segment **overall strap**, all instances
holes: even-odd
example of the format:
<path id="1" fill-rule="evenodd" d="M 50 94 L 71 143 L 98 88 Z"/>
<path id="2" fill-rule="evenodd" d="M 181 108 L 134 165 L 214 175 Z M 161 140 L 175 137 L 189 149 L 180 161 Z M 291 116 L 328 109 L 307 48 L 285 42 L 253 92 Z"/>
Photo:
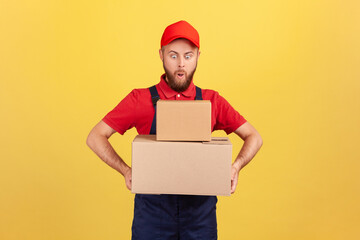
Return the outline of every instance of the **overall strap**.
<path id="1" fill-rule="evenodd" d="M 151 95 L 152 101 L 153 107 L 154 105 L 155 112 L 151 127 L 150 134 L 156 134 L 156 104 L 157 102 L 160 98 L 157 90 L 155 85 L 149 88 Z"/>
<path id="2" fill-rule="evenodd" d="M 196 86 L 196 95 L 195 100 L 203 100 L 202 96 L 202 92 L 201 88 L 200 88 Z"/>

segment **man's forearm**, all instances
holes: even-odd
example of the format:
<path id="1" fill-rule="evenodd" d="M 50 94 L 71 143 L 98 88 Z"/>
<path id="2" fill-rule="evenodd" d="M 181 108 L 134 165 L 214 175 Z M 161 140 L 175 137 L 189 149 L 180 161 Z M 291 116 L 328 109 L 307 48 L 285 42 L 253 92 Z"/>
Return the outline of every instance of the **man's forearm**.
<path id="1" fill-rule="evenodd" d="M 254 157 L 261 147 L 262 145 L 262 139 L 260 135 L 258 134 L 254 134 L 249 136 L 244 140 L 244 143 L 237 157 L 234 162 L 233 166 L 239 171 L 249 163 Z"/>
<path id="2" fill-rule="evenodd" d="M 94 134 L 91 133 L 88 137 L 87 142 L 88 145 L 96 154 L 98 156 L 107 164 L 111 167 L 116 170 L 123 175 L 130 168 L 121 158 L 115 151 L 106 137 Z"/>

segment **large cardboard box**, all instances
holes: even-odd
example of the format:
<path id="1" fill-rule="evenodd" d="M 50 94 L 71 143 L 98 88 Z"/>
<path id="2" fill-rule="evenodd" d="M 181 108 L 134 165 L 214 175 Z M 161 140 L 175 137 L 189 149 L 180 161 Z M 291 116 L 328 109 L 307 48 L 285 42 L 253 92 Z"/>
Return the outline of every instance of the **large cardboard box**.
<path id="1" fill-rule="evenodd" d="M 207 100 L 182 101 L 178 100 L 158 100 L 157 105 L 156 134 L 157 140 L 164 141 L 211 141 L 211 102 Z"/>
<path id="2" fill-rule="evenodd" d="M 132 142 L 132 193 L 155 194 L 176 194 L 199 195 L 220 195 L 229 196 L 231 188 L 231 169 L 232 145 L 228 138 L 214 138 L 209 142 L 168 142 L 156 141 L 155 135 L 138 135 Z"/>

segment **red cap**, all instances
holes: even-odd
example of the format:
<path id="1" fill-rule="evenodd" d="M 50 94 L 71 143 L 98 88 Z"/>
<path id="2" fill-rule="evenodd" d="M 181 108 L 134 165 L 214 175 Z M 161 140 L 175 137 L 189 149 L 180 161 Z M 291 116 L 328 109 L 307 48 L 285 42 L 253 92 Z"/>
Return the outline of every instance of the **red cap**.
<path id="1" fill-rule="evenodd" d="M 180 21 L 170 25 L 165 29 L 161 39 L 161 47 L 167 45 L 172 41 L 179 38 L 184 38 L 189 40 L 190 41 L 199 48 L 200 47 L 199 40 L 199 35 L 196 29 L 186 21 Z"/>

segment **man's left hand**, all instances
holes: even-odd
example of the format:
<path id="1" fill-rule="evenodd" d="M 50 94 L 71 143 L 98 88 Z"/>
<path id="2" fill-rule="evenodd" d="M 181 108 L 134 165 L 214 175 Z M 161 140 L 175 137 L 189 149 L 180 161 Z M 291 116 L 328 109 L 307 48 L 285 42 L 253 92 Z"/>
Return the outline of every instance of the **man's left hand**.
<path id="1" fill-rule="evenodd" d="M 235 191 L 238 183 L 238 179 L 239 171 L 233 164 L 231 171 L 231 193 L 232 195 Z"/>

